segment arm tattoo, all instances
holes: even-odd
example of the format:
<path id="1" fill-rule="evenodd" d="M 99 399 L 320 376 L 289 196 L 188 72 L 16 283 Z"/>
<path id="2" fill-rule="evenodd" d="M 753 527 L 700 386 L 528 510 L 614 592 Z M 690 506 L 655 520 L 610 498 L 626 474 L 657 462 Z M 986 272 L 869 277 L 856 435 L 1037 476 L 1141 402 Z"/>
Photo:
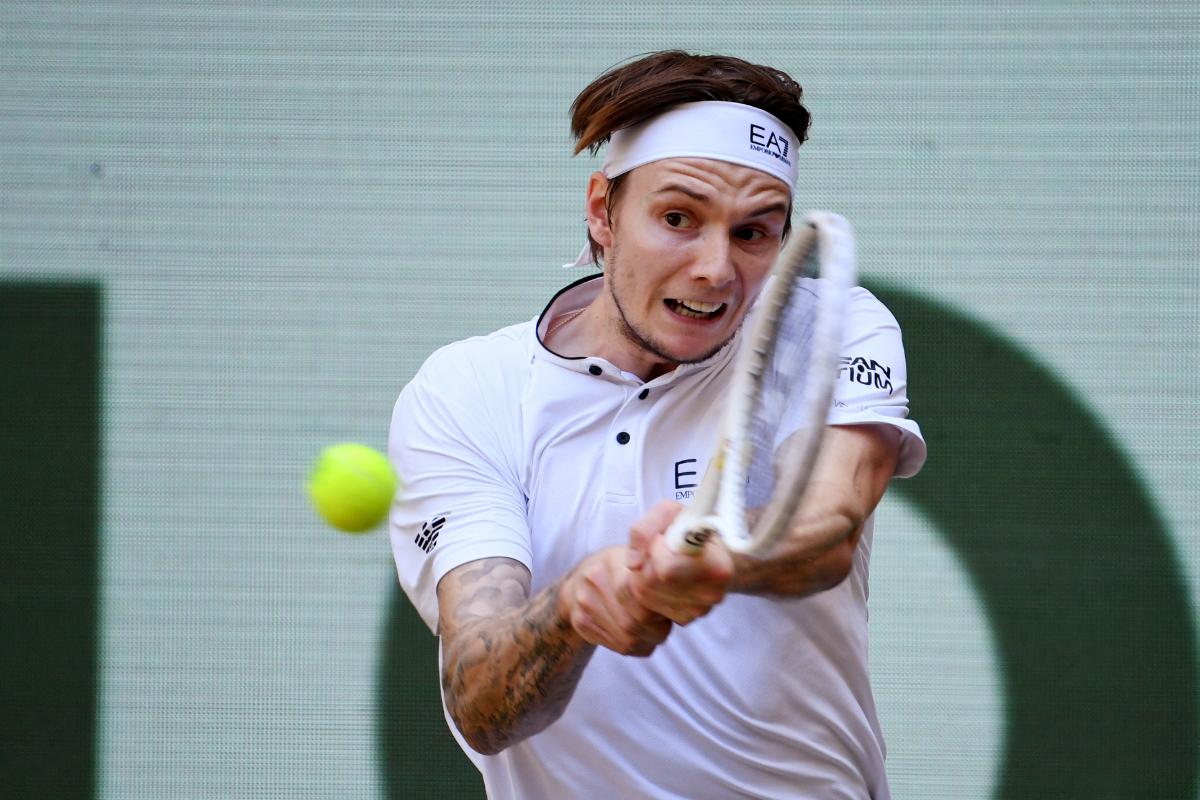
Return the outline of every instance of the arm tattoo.
<path id="1" fill-rule="evenodd" d="M 438 589 L 443 611 L 440 629 L 443 651 L 443 689 L 448 709 L 468 744 L 482 753 L 494 753 L 536 733 L 557 719 L 566 707 L 594 649 L 582 642 L 558 610 L 560 581 L 529 598 L 530 575 L 524 566 L 507 558 L 491 558 L 465 564 L 447 574 Z"/>

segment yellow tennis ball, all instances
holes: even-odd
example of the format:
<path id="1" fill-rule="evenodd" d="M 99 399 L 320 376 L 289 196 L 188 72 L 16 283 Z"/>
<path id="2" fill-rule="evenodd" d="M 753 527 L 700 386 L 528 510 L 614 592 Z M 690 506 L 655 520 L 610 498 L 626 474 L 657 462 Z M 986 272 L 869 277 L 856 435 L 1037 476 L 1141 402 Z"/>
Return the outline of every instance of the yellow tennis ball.
<path id="1" fill-rule="evenodd" d="M 343 443 L 329 446 L 322 450 L 312 467 L 307 482 L 307 491 L 315 510 L 332 526 L 345 532 L 360 533 L 374 528 L 385 519 L 394 496 L 399 487 L 399 479 L 385 456 L 371 447 L 355 443 Z"/>

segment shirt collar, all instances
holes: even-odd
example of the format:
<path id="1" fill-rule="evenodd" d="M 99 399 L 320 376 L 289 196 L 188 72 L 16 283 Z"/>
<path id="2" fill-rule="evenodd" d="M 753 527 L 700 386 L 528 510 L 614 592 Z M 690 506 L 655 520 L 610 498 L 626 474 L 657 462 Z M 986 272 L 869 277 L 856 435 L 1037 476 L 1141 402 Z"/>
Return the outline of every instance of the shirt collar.
<path id="1" fill-rule="evenodd" d="M 568 357 L 556 353 L 544 344 L 544 337 L 552 321 L 565 314 L 580 311 L 588 306 L 600 293 L 604 286 L 604 273 L 599 273 L 579 279 L 559 290 L 549 301 L 537 319 L 535 329 L 537 344 L 534 357 L 546 360 L 573 371 L 607 377 L 625 382 L 643 383 L 640 378 L 622 370 L 605 359 L 597 356 Z M 696 372 L 722 365 L 731 360 L 741 340 L 744 321 L 733 337 L 716 353 L 703 361 L 678 365 L 676 369 L 650 382 L 665 384 Z"/>

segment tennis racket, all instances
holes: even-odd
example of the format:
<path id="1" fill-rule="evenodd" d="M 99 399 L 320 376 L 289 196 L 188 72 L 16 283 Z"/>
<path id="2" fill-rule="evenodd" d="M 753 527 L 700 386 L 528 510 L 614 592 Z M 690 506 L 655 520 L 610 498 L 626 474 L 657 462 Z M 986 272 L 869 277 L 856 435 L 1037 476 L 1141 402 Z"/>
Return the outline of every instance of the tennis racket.
<path id="1" fill-rule="evenodd" d="M 697 553 L 709 537 L 717 534 L 732 551 L 756 555 L 766 554 L 787 530 L 817 459 L 838 372 L 847 297 L 856 280 L 855 246 L 849 222 L 834 213 L 815 211 L 794 231 L 778 257 L 755 308 L 748 339 L 742 343 L 720 429 L 717 450 L 691 504 L 676 517 L 666 534 L 670 546 L 680 553 Z"/>

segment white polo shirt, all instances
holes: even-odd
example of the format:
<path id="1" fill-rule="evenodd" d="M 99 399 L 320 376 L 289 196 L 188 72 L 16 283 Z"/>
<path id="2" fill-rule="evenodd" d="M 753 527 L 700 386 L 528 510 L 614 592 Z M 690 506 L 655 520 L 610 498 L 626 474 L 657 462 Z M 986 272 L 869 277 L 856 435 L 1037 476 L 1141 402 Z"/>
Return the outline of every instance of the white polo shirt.
<path id="1" fill-rule="evenodd" d="M 437 583 L 449 570 L 488 556 L 513 558 L 530 568 L 534 593 L 556 580 L 588 554 L 627 541 L 630 525 L 662 498 L 688 502 L 709 460 L 740 336 L 703 364 L 684 365 L 647 383 L 600 358 L 563 358 L 540 343 L 549 321 L 587 305 L 602 288 L 603 276 L 592 276 L 563 289 L 537 319 L 452 344 L 435 352 L 400 394 L 391 423 L 389 455 L 408 484 L 390 516 L 390 536 L 401 585 L 432 631 L 438 626 Z M 542 732 L 491 757 L 476 753 L 451 729 L 484 778 L 490 799 L 642 798 L 888 798 L 883 744 L 867 673 L 867 576 L 873 524 L 867 521 L 849 577 L 835 588 L 801 600 L 730 595 L 706 617 L 674 632 L 648 659 L 630 658 L 600 648 L 591 660 L 564 715 Z M 902 432 L 897 477 L 913 476 L 925 461 L 925 446 L 916 423 L 907 419 L 906 371 L 899 327 L 890 312 L 864 288 L 851 293 L 842 371 L 829 424 L 886 424 Z"/>

